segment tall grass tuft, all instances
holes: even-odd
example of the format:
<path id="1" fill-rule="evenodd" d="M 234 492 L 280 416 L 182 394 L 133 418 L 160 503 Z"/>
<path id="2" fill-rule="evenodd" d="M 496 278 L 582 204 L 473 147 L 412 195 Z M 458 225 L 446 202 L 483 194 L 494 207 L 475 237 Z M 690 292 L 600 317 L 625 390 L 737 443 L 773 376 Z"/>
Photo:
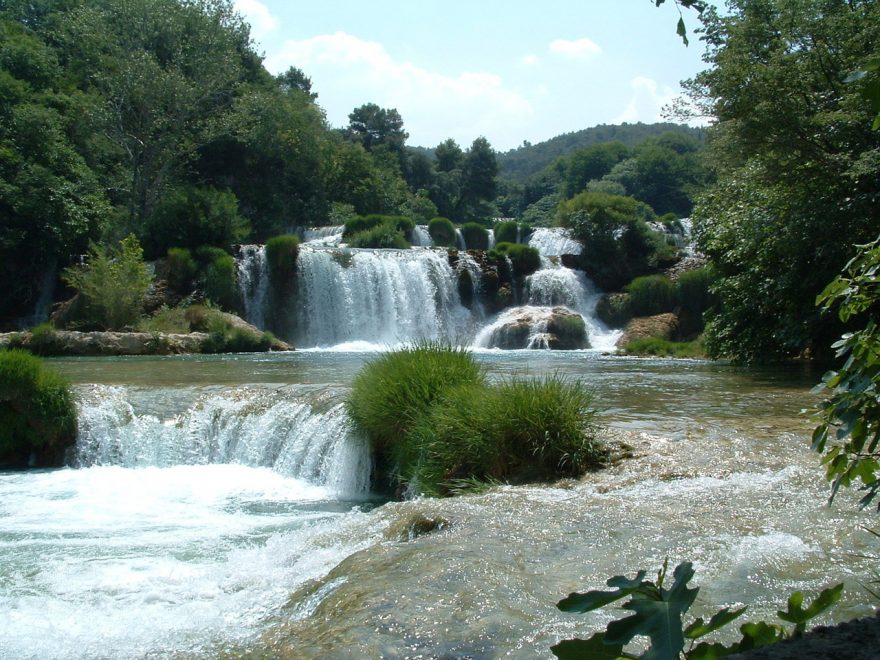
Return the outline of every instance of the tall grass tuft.
<path id="1" fill-rule="evenodd" d="M 672 311 L 676 305 L 676 288 L 674 283 L 667 277 L 660 275 L 652 275 L 635 278 L 626 288 L 629 296 L 629 306 L 633 316 L 651 316 Z"/>
<path id="2" fill-rule="evenodd" d="M 464 223 L 460 228 L 465 245 L 468 250 L 487 250 L 489 246 L 489 238 L 487 230 L 484 226 L 474 222 Z"/>

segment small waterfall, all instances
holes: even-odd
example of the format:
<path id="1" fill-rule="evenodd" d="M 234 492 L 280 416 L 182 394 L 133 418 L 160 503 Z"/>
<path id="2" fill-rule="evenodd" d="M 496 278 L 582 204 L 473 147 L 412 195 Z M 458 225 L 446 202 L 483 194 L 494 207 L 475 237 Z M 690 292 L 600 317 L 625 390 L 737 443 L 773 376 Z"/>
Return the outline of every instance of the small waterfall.
<path id="1" fill-rule="evenodd" d="M 490 324 L 481 329 L 475 338 L 473 345 L 477 348 L 500 348 L 505 349 L 522 348 L 530 350 L 545 350 L 550 349 L 550 337 L 549 324 L 556 311 L 552 307 L 522 306 L 505 310 Z"/>
<path id="2" fill-rule="evenodd" d="M 431 247 L 433 243 L 429 233 L 427 225 L 416 225 L 412 233 L 412 245 L 415 247 Z"/>
<path id="3" fill-rule="evenodd" d="M 488 250 L 491 250 L 495 248 L 496 242 L 494 230 L 490 228 L 491 229 L 487 229 Z"/>
<path id="4" fill-rule="evenodd" d="M 243 245 L 240 249 L 240 254 L 237 263 L 238 281 L 245 312 L 245 320 L 261 329 L 265 327 L 265 312 L 269 283 L 265 246 L 259 245 Z"/>
<path id="5" fill-rule="evenodd" d="M 460 229 L 455 227 L 455 235 L 456 245 L 457 249 L 464 251 L 467 247 L 464 238 Z"/>
<path id="6" fill-rule="evenodd" d="M 57 264 L 53 261 L 45 270 L 40 284 L 39 295 L 35 303 L 33 315 L 19 320 L 19 325 L 25 329 L 34 327 L 48 320 L 54 296 L 57 277 Z"/>
<path id="7" fill-rule="evenodd" d="M 539 250 L 543 257 L 560 257 L 563 255 L 580 255 L 582 252 L 582 247 L 580 243 L 572 238 L 568 230 L 563 228 L 536 228 L 531 235 L 529 241 L 529 245 Z"/>
<path id="8" fill-rule="evenodd" d="M 334 226 L 312 227 L 303 229 L 303 242 L 308 244 L 331 246 L 338 246 L 341 242 L 344 229 L 343 225 Z"/>
<path id="9" fill-rule="evenodd" d="M 351 496 L 364 495 L 369 489 L 370 461 L 366 443 L 354 434 L 342 403 L 321 407 L 306 399 L 291 397 L 289 393 L 253 388 L 241 388 L 206 396 L 175 417 L 163 419 L 153 415 L 135 413 L 124 388 L 98 386 L 80 401 L 76 461 L 77 466 L 112 465 L 127 467 L 169 467 L 177 465 L 240 464 L 252 467 L 269 467 L 285 477 L 292 477 Z"/>
<path id="10" fill-rule="evenodd" d="M 388 345 L 422 338 L 454 341 L 470 335 L 472 316 L 462 304 L 458 293 L 456 273 L 451 268 L 446 250 L 331 250 L 304 246 L 299 255 L 297 279 L 297 347 L 326 347 L 357 341 Z"/>

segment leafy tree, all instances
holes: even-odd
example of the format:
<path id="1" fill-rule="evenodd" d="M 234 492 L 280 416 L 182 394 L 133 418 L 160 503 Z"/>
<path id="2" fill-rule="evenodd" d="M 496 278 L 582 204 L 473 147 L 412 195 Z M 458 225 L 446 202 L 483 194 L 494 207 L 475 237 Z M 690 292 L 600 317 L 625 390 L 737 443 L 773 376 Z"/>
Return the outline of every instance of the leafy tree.
<path id="1" fill-rule="evenodd" d="M 481 203 L 493 201 L 497 193 L 496 177 L 498 172 L 498 167 L 494 152 L 489 142 L 483 137 L 478 137 L 473 143 L 465 155 L 462 167 L 462 181 L 457 218 L 463 220 L 469 217 L 474 218 L 486 217 Z"/>
<path id="2" fill-rule="evenodd" d="M 619 141 L 592 145 L 576 152 L 567 160 L 565 171 L 565 195 L 569 198 L 582 191 L 590 180 L 600 179 L 611 171 L 613 166 L 630 156 L 630 149 Z"/>
<path id="3" fill-rule="evenodd" d="M 402 156 L 404 152 L 404 145 L 408 136 L 403 127 L 403 121 L 397 109 L 384 109 L 373 103 L 367 103 L 353 110 L 349 115 L 349 121 L 348 134 L 351 139 L 363 145 L 366 150 L 370 151 L 381 145 L 386 145 L 396 154 Z"/>
<path id="4" fill-rule="evenodd" d="M 313 101 L 317 99 L 318 94 L 312 92 L 312 81 L 302 70 L 296 67 L 290 67 L 284 72 L 276 76 L 276 80 L 281 90 L 286 94 L 298 91 L 308 96 L 309 99 Z"/>
<path id="5" fill-rule="evenodd" d="M 451 172 L 455 170 L 461 170 L 464 162 L 464 154 L 462 150 L 459 146 L 453 139 L 449 138 L 438 145 L 435 149 L 435 155 L 437 162 L 437 171 L 442 172 Z"/>
<path id="6" fill-rule="evenodd" d="M 686 84 L 697 112 L 717 116 L 708 158 L 718 174 L 718 183 L 697 205 L 694 214 L 698 244 L 717 268 L 720 309 L 708 326 L 708 346 L 713 355 L 749 361 L 786 357 L 808 348 L 819 352 L 841 333 L 839 323 L 817 314 L 811 301 L 852 255 L 852 244 L 872 240 L 879 222 L 877 200 L 880 193 L 876 155 L 880 145 L 880 136 L 869 129 L 875 114 L 858 86 L 844 81 L 872 57 L 880 37 L 880 5 L 873 2 L 830 2 L 823 0 L 734 0 L 726 17 L 710 9 L 702 13 L 710 68 Z"/>

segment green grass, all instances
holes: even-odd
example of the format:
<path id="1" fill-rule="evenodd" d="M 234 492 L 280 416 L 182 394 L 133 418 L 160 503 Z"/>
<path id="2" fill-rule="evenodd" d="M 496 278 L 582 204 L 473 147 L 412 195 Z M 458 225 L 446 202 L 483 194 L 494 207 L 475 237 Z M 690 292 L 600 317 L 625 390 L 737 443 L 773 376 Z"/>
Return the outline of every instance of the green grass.
<path id="1" fill-rule="evenodd" d="M 0 351 L 0 466 L 27 467 L 33 453 L 37 466 L 60 465 L 64 448 L 74 442 L 76 433 L 76 409 L 69 383 L 60 374 L 45 367 L 39 358 L 25 351 L 17 350 Z"/>
<path id="2" fill-rule="evenodd" d="M 400 249 L 405 249 L 411 247 L 410 243 L 405 237 L 403 232 L 398 228 L 394 222 L 388 222 L 354 233 L 344 240 L 350 247 L 357 248 L 374 248 L 381 249 L 385 248 Z"/>
<path id="3" fill-rule="evenodd" d="M 434 245 L 441 247 L 456 247 L 456 238 L 455 227 L 450 219 L 443 217 L 436 217 L 429 221 L 428 226 L 428 231 Z"/>
<path id="4" fill-rule="evenodd" d="M 483 226 L 477 223 L 470 222 L 462 225 L 460 229 L 462 234 L 463 239 L 468 250 L 488 250 L 489 239 L 487 229 Z"/>
<path id="5" fill-rule="evenodd" d="M 591 394 L 580 382 L 554 375 L 536 379 L 512 380 L 490 387 L 483 370 L 466 350 L 434 343 L 424 343 L 385 354 L 366 365 L 355 379 L 346 406 L 355 425 L 370 440 L 378 475 L 377 484 L 399 494 L 405 491 L 435 496 L 451 495 L 495 483 L 521 483 L 579 476 L 587 469 L 602 464 L 608 456 L 605 446 L 595 438 L 597 429 Z"/>
<path id="6" fill-rule="evenodd" d="M 293 235 L 281 235 L 269 239 L 266 243 L 266 256 L 270 280 L 275 288 L 285 290 L 291 286 L 291 281 L 296 271 L 300 242 L 298 237 Z"/>
<path id="7" fill-rule="evenodd" d="M 706 353 L 701 339 L 689 342 L 675 342 L 655 337 L 633 340 L 625 345 L 624 351 L 629 354 L 644 356 L 670 357 L 681 358 L 706 358 Z"/>
<path id="8" fill-rule="evenodd" d="M 676 286 L 669 278 L 662 275 L 652 275 L 635 278 L 626 288 L 629 296 L 629 307 L 632 315 L 637 317 L 652 316 L 673 311 L 676 305 Z"/>
<path id="9" fill-rule="evenodd" d="M 514 276 L 519 277 L 525 277 L 537 271 L 541 266 L 541 260 L 539 250 L 525 244 L 502 242 L 497 244 L 493 250 L 489 252 L 489 256 L 497 260 L 508 257 L 513 265 Z"/>

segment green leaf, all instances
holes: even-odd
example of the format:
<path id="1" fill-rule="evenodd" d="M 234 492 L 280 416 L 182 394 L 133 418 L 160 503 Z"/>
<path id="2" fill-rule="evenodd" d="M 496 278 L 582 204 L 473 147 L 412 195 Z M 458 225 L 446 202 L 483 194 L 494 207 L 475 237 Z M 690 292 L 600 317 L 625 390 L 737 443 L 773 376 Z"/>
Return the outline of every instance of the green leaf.
<path id="1" fill-rule="evenodd" d="M 685 641 L 681 616 L 693 604 L 699 589 L 687 589 L 687 584 L 694 575 L 694 571 L 690 562 L 684 562 L 677 566 L 673 574 L 675 579 L 671 590 L 657 589 L 653 592 L 637 591 L 633 593 L 633 598 L 622 607 L 636 613 L 632 616 L 612 622 L 607 627 L 605 639 L 609 642 L 625 645 L 638 635 L 649 636 L 650 646 L 642 658 L 653 660 L 676 658 L 684 647 Z"/>
<path id="2" fill-rule="evenodd" d="M 737 646 L 739 652 L 773 644 L 786 639 L 785 630 L 780 626 L 761 622 L 743 624 L 740 628 L 743 637 Z"/>
<path id="3" fill-rule="evenodd" d="M 824 612 L 840 600 L 844 585 L 841 583 L 822 591 L 818 597 L 806 608 L 802 607 L 805 595 L 801 592 L 795 592 L 788 598 L 788 611 L 778 611 L 777 614 L 780 619 L 796 624 L 795 629 L 796 634 L 804 631 L 807 622 Z"/>
<path id="4" fill-rule="evenodd" d="M 728 646 L 718 643 L 711 643 L 703 642 L 687 652 L 684 656 L 689 660 L 713 660 L 740 652 L 739 644 Z"/>
<path id="5" fill-rule="evenodd" d="M 633 656 L 623 653 L 622 645 L 609 644 L 605 642 L 605 634 L 600 632 L 595 634 L 586 640 L 578 639 L 564 640 L 551 647 L 551 652 L 558 658 L 562 660 L 618 660 L 618 658 L 632 658 Z"/>
<path id="6" fill-rule="evenodd" d="M 743 614 L 746 610 L 747 606 L 734 610 L 727 608 L 722 609 L 713 616 L 708 623 L 704 623 L 702 618 L 698 618 L 685 629 L 684 634 L 688 639 L 697 639 L 717 630 L 730 623 Z"/>
<path id="7" fill-rule="evenodd" d="M 584 593 L 573 592 L 556 604 L 561 611 L 576 613 L 585 613 L 596 609 L 625 597 L 642 587 L 646 571 L 640 571 L 634 580 L 629 580 L 623 576 L 616 576 L 609 579 L 606 584 L 611 587 L 617 587 L 617 591 L 604 591 L 594 590 Z"/>
<path id="8" fill-rule="evenodd" d="M 685 46 L 688 46 L 689 44 L 686 27 L 684 21 L 682 17 L 680 17 L 677 26 L 677 34 L 681 37 L 683 42 Z"/>

